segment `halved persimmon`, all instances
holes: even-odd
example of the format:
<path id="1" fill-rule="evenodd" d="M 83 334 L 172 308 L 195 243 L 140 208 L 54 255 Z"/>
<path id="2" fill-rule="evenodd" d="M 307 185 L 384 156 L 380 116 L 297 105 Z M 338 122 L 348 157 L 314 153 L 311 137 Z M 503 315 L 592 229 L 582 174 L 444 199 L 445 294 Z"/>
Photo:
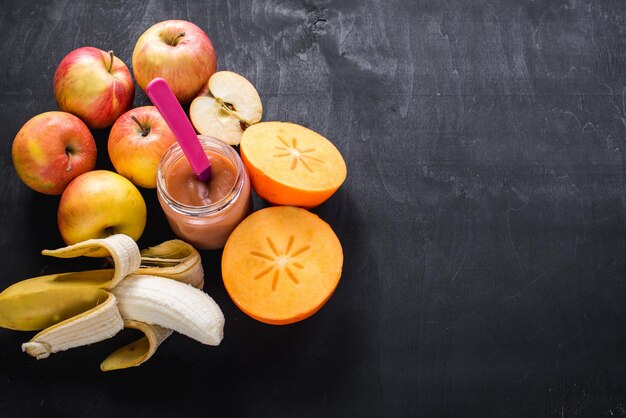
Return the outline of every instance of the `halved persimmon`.
<path id="1" fill-rule="evenodd" d="M 317 206 L 326 200 L 339 188 L 346 178 L 347 172 L 345 161 L 335 146 L 327 139 L 314 131 L 296 124 L 285 122 L 261 122 L 248 127 L 244 132 L 240 144 L 241 156 L 250 176 L 253 188 L 259 196 L 276 205 L 290 205 L 311 208 Z"/>
<path id="2" fill-rule="evenodd" d="M 311 316 L 323 306 L 333 293 L 341 277 L 343 262 L 342 246 L 331 227 L 317 216 L 301 208 L 282 206 L 262 209 L 250 215 L 231 234 L 224 248 L 222 259 L 222 275 L 227 292 L 239 308 L 250 316 L 262 322 L 277 325 L 293 323 Z"/>

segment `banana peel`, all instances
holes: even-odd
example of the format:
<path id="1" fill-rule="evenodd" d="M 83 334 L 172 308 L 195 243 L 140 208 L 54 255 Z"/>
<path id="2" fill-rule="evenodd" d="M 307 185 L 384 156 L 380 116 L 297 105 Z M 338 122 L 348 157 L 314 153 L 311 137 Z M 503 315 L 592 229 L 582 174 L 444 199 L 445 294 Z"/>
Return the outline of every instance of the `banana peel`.
<path id="1" fill-rule="evenodd" d="M 95 256 L 95 254 L 105 255 L 108 254 L 112 257 L 114 265 L 113 275 L 110 280 L 102 283 L 102 287 L 106 289 L 112 288 L 128 275 L 134 272 L 140 267 L 141 257 L 139 250 L 134 240 L 129 236 L 122 234 L 116 234 L 103 239 L 90 239 L 79 243 L 54 250 L 43 250 L 41 254 L 58 258 L 75 258 L 81 256 Z"/>
<path id="2" fill-rule="evenodd" d="M 204 273 L 200 255 L 194 247 L 184 241 L 178 240 L 170 240 L 159 245 L 142 250 L 140 254 L 141 258 L 141 264 L 136 274 L 160 276 L 183 282 L 191 285 L 201 290 L 204 285 Z"/>
<path id="3" fill-rule="evenodd" d="M 113 270 L 94 270 L 90 271 L 57 274 L 42 276 L 21 281 L 4 290 L 0 295 L 0 327 L 21 331 L 38 331 L 54 325 L 95 307 L 104 300 L 102 287 L 104 283 L 110 282 L 113 276 Z"/>
<path id="4" fill-rule="evenodd" d="M 97 342 L 110 338 L 117 334 L 125 326 L 120 313 L 116 306 L 116 297 L 111 293 L 101 290 L 104 301 L 93 308 L 71 318 L 54 325 L 37 334 L 28 342 L 21 345 L 23 351 L 38 359 L 46 358 L 52 353 L 66 350 L 72 348 Z"/>
<path id="5" fill-rule="evenodd" d="M 171 335 L 172 330 L 158 325 L 159 320 L 177 328 L 165 314 L 181 316 L 190 325 L 194 320 L 194 316 L 208 306 L 211 327 L 208 337 L 202 338 L 193 337 L 202 342 L 215 345 L 220 343 L 223 333 L 223 315 L 212 299 L 201 290 L 205 280 L 199 253 L 190 245 L 180 240 L 172 240 L 140 251 L 132 238 L 119 234 L 103 239 L 95 239 L 55 250 L 43 250 L 42 254 L 62 258 L 99 255 L 111 255 L 115 269 L 108 269 L 48 275 L 25 280 L 11 286 L 0 294 L 0 327 L 26 331 L 43 330 L 22 346 L 23 351 L 39 359 L 48 357 L 52 353 L 100 341 L 111 337 L 124 328 L 134 328 L 144 333 L 144 337 L 114 352 L 101 363 L 101 370 L 108 371 L 137 366 L 151 358 L 160 344 Z M 160 278 L 172 279 L 180 284 L 164 282 L 174 293 L 179 292 L 194 300 L 203 301 L 198 312 L 190 311 L 185 304 L 159 299 L 163 296 L 156 293 L 150 301 L 143 300 L 142 292 L 147 291 Z M 120 312 L 120 300 L 131 306 L 130 315 L 136 314 L 154 323 L 139 321 Z M 184 322 L 176 331 L 187 334 Z M 130 280 L 129 284 L 115 288 L 126 280 Z M 141 276 L 143 281 L 132 279 Z M 149 285 L 145 290 L 142 285 Z"/>
<path id="6" fill-rule="evenodd" d="M 129 320 L 124 322 L 124 328 L 132 328 L 143 332 L 145 336 L 132 343 L 117 350 L 106 358 L 100 365 L 101 371 L 109 371 L 123 369 L 138 366 L 151 358 L 161 343 L 167 339 L 173 332 L 172 330 L 162 327 L 138 321 Z"/>

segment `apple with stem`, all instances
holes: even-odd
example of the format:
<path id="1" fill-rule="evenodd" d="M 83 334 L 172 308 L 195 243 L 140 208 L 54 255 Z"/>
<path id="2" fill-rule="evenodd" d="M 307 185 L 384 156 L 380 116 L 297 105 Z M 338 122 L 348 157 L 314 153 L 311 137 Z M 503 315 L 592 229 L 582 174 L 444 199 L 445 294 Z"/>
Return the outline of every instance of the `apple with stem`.
<path id="1" fill-rule="evenodd" d="M 63 58 L 55 72 L 53 85 L 55 98 L 60 109 L 78 116 L 92 129 L 99 129 L 111 126 L 116 119 L 131 107 L 134 97 L 134 84 L 130 73 L 126 65 L 111 51 L 107 52 L 93 47 L 82 47 L 72 51 Z"/>
<path id="2" fill-rule="evenodd" d="M 155 106 L 145 106 L 130 110 L 118 118 L 111 129 L 108 141 L 108 150 L 110 159 L 118 173 L 132 181 L 135 185 L 146 188 L 156 188 L 156 182 L 157 172 L 160 160 L 165 152 L 176 140 L 174 135 Z"/>
<path id="3" fill-rule="evenodd" d="M 217 59 L 212 43 L 204 31 L 191 22 L 180 20 L 169 20 L 157 23 L 144 32 L 138 40 L 133 51 L 132 62 L 134 75 L 138 85 L 144 92 L 149 82 L 158 77 L 165 79 L 177 98 L 182 103 L 187 103 L 191 101 L 217 68 Z"/>
<path id="4" fill-rule="evenodd" d="M 247 79 L 240 75 L 229 71 L 219 71 L 212 75 L 205 86 L 191 104 L 189 112 L 191 121 L 196 131 L 203 135 L 215 137 L 230 145 L 239 145 L 244 129 L 261 120 L 263 108 L 260 97 L 256 89 Z"/>
<path id="5" fill-rule="evenodd" d="M 26 122 L 17 134 L 12 145 L 12 154 L 13 164 L 18 175 L 25 184 L 34 190 L 48 195 L 60 195 L 71 181 L 78 176 L 94 169 L 96 163 L 97 149 L 93 136 L 87 126 L 77 117 L 69 113 L 56 111 L 52 111 L 37 115 Z"/>
<path id="6" fill-rule="evenodd" d="M 95 170 L 77 177 L 68 185 L 61 197 L 58 209 L 57 217 L 59 229 L 63 240 L 69 245 L 95 238 L 104 238 L 110 235 L 121 233 L 138 240 L 144 231 L 147 215 L 145 202 L 140 192 L 129 180 L 114 172 L 103 170 Z M 95 252 L 92 256 L 99 256 Z"/>

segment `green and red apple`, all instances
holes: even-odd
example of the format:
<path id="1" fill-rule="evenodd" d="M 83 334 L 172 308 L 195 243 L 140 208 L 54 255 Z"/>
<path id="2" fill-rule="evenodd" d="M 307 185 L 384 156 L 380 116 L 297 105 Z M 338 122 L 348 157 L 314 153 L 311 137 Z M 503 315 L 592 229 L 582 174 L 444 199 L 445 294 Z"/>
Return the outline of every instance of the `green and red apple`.
<path id="1" fill-rule="evenodd" d="M 132 62 L 134 75 L 138 85 L 144 92 L 149 82 L 158 77 L 165 79 L 177 98 L 182 103 L 188 103 L 193 99 L 217 68 L 217 60 L 213 45 L 204 31 L 191 22 L 180 20 L 169 20 L 157 23 L 144 32 L 138 40 L 133 51 Z"/>
<path id="2" fill-rule="evenodd" d="M 12 145 L 12 154 L 13 164 L 18 175 L 25 184 L 34 190 L 48 195 L 60 195 L 71 181 L 78 176 L 94 169 L 96 163 L 97 149 L 94 139 L 89 129 L 78 117 L 66 112 L 53 111 L 43 113 L 35 116 L 25 123 L 17 134 Z"/>
<path id="3" fill-rule="evenodd" d="M 207 135 L 217 138 L 230 145 L 239 145 L 244 131 L 247 127 L 261 121 L 263 108 L 260 97 L 256 89 L 247 79 L 240 75 L 229 71 L 219 71 L 212 75 L 198 95 L 191 104 L 189 112 L 191 121 L 196 131 L 202 135 Z"/>
<path id="4" fill-rule="evenodd" d="M 176 138 L 155 106 L 145 106 L 133 109 L 120 116 L 111 129 L 108 141 L 108 150 L 110 159 L 118 173 L 132 181 L 135 185 L 146 188 L 156 188 L 157 169 L 162 156 L 171 145 L 176 142 Z"/>
<path id="5" fill-rule="evenodd" d="M 144 231 L 147 215 L 146 204 L 140 192 L 128 179 L 114 172 L 103 170 L 95 170 L 77 177 L 68 185 L 61 197 L 58 209 L 57 217 L 59 229 L 63 240 L 69 245 L 95 238 L 104 238 L 110 235 L 121 233 L 138 240 Z"/>
<path id="6" fill-rule="evenodd" d="M 132 78 L 127 66 L 110 51 L 108 52 L 92 47 L 82 47 L 72 51 L 63 58 L 56 71 L 54 78 L 54 94 L 58 105 L 61 110 L 71 113 L 79 117 L 92 129 L 99 129 L 111 126 L 117 118 L 131 107 L 134 97 L 134 86 Z"/>

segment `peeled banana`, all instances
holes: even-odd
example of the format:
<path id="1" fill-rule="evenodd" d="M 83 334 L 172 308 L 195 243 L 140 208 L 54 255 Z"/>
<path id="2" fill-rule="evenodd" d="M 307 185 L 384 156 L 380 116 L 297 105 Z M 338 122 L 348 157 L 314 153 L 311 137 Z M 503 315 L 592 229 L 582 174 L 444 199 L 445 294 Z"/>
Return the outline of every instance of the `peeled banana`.
<path id="1" fill-rule="evenodd" d="M 144 322 L 157 325 L 174 330 L 207 345 L 218 345 L 223 337 L 224 318 L 222 312 L 212 298 L 204 292 L 189 285 L 169 279 L 143 275 L 131 275 L 112 290 L 118 301 L 117 306 L 124 319 Z"/>
<path id="2" fill-rule="evenodd" d="M 160 276 L 189 284 L 201 290 L 204 284 L 204 274 L 200 255 L 194 247 L 180 240 L 172 240 L 141 251 L 141 265 L 136 274 Z M 134 366 L 138 366 L 149 359 L 156 351 L 159 345 L 171 335 L 172 330 L 155 325 L 131 320 L 125 320 L 125 327 L 136 329 L 142 332 L 146 335 L 135 342 L 117 350 L 101 363 L 101 370 L 106 371 L 121 369 Z"/>
<path id="3" fill-rule="evenodd" d="M 117 234 L 104 239 L 95 239 L 55 250 L 43 250 L 43 254 L 62 258 L 111 255 L 115 269 L 79 272 L 42 276 L 15 283 L 0 294 L 0 327 L 26 331 L 43 330 L 22 346 L 23 351 L 39 359 L 48 357 L 52 353 L 104 340 L 112 337 L 125 327 L 139 329 L 146 336 L 114 352 L 101 363 L 101 370 L 106 371 L 138 366 L 150 358 L 159 346 L 174 330 L 209 345 L 218 345 L 223 338 L 224 316 L 214 300 L 202 291 L 204 276 L 199 253 L 190 245 L 180 240 L 168 241 L 140 252 L 135 242 L 128 236 Z"/>

